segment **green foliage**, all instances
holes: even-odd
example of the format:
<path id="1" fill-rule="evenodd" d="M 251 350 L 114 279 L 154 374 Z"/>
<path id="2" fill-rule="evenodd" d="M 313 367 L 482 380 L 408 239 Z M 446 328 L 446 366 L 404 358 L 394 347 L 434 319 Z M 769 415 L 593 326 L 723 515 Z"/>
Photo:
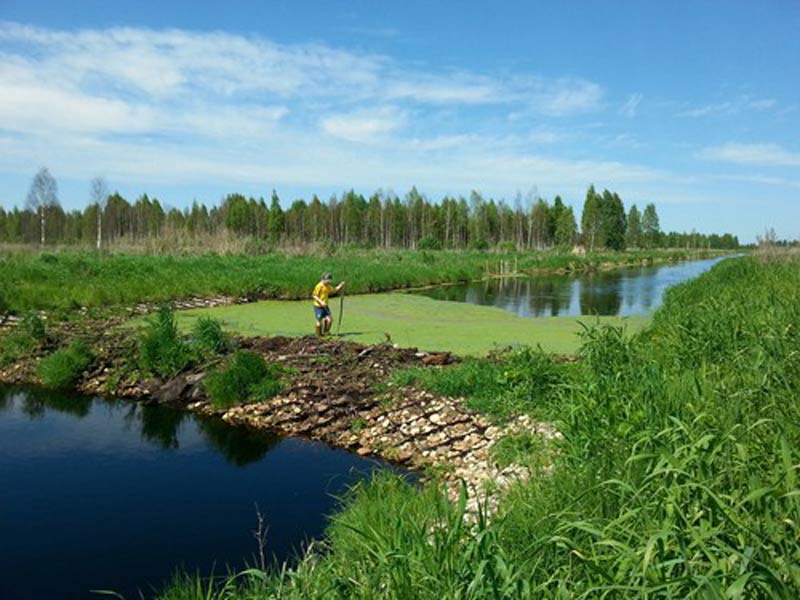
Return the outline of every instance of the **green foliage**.
<path id="1" fill-rule="evenodd" d="M 268 399 L 278 394 L 285 387 L 280 377 L 288 372 L 279 365 L 267 363 L 259 354 L 249 351 L 236 351 L 222 368 L 209 372 L 204 380 L 206 390 L 213 404 L 219 408 L 223 408 L 241 403 Z"/>
<path id="2" fill-rule="evenodd" d="M 72 342 L 66 347 L 58 350 L 40 361 L 37 367 L 37 374 L 46 386 L 54 388 L 64 388 L 73 385 L 90 365 L 93 359 L 91 352 L 83 341 L 77 340 Z"/>
<path id="3" fill-rule="evenodd" d="M 521 413 L 540 413 L 547 404 L 552 401 L 554 391 L 568 383 L 570 365 L 558 362 L 555 358 L 539 349 L 523 348 L 501 354 L 491 359 L 468 358 L 459 364 L 442 368 L 426 368 L 420 367 L 396 372 L 393 378 L 398 385 L 417 385 L 434 393 L 455 397 L 466 397 L 470 407 L 500 419 Z"/>
<path id="4" fill-rule="evenodd" d="M 19 326 L 22 331 L 33 339 L 39 342 L 45 340 L 47 336 L 47 332 L 45 324 L 42 318 L 37 314 L 33 312 L 29 312 L 22 320 Z"/>
<path id="5" fill-rule="evenodd" d="M 191 361 L 191 351 L 189 347 L 179 334 L 175 318 L 174 310 L 169 305 L 162 305 L 155 314 L 147 320 L 139 341 L 139 363 L 144 372 L 164 377 L 172 377 L 187 367 Z"/>
<path id="6" fill-rule="evenodd" d="M 10 332 L 0 334 L 0 368 L 10 365 L 34 351 L 40 345 L 38 340 L 29 335 L 22 327 L 20 327 Z"/>
<path id="7" fill-rule="evenodd" d="M 359 294 L 448 282 L 463 281 L 480 278 L 503 262 L 516 264 L 520 271 L 566 270 L 575 271 L 590 269 L 598 261 L 610 264 L 638 264 L 644 259 L 667 262 L 699 256 L 697 252 L 681 250 L 623 254 L 607 254 L 578 257 L 560 251 L 496 253 L 489 258 L 484 251 L 466 252 L 446 251 L 434 252 L 342 250 L 332 245 L 317 254 L 302 256 L 273 253 L 263 256 L 205 254 L 172 256 L 161 255 L 102 254 L 83 252 L 58 253 L 56 261 L 41 261 L 37 255 L 13 254 L 0 261 L 0 281 L 9 283 L 4 287 L 9 310 L 17 314 L 32 310 L 74 310 L 76 306 L 105 308 L 142 302 L 168 302 L 194 296 L 210 296 L 222 294 L 263 298 L 307 299 L 321 272 L 339 269 L 346 263 L 348 293 Z"/>
<path id="8" fill-rule="evenodd" d="M 549 457 L 550 453 L 546 451 L 546 446 L 541 436 L 527 433 L 507 435 L 498 441 L 491 447 L 491 456 L 500 467 L 505 467 L 512 464 L 531 465 L 543 465 L 544 459 Z"/>
<path id="9" fill-rule="evenodd" d="M 545 387 L 544 414 L 565 436 L 551 457 L 551 470 L 511 488 L 491 522 L 466 527 L 459 505 L 448 504 L 429 487 L 418 492 L 385 478 L 356 488 L 328 530 L 326 553 L 308 556 L 293 569 L 256 577 L 244 576 L 232 598 L 260 597 L 303 598 L 619 598 L 795 598 L 800 587 L 800 334 L 800 262 L 761 263 L 750 258 L 723 262 L 696 280 L 670 290 L 650 329 L 632 338 L 613 326 L 586 329 L 580 362 L 570 366 L 564 383 L 553 377 Z M 537 455 L 536 441 L 523 435 L 505 439 L 495 450 L 496 459 L 513 460 Z M 499 359 L 496 369 L 514 374 L 508 360 Z M 536 385 L 522 375 L 516 386 L 524 390 Z M 460 367 L 494 372 L 494 367 Z M 518 360 L 538 365 L 536 357 Z"/>
<path id="10" fill-rule="evenodd" d="M 418 241 L 416 246 L 417 250 L 442 250 L 442 242 L 436 238 L 430 237 L 423 237 Z"/>
<path id="11" fill-rule="evenodd" d="M 224 332 L 220 321 L 213 318 L 201 316 L 194 323 L 192 329 L 192 342 L 196 349 L 203 355 L 207 355 L 222 354 L 227 350 L 230 344 L 229 336 Z"/>

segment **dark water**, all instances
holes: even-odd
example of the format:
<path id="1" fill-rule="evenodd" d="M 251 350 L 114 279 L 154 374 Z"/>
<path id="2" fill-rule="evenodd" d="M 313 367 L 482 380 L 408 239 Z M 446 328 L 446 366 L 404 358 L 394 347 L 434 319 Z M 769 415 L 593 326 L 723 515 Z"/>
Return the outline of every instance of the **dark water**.
<path id="1" fill-rule="evenodd" d="M 723 258 L 715 258 L 671 265 L 629 268 L 587 274 L 520 277 L 513 277 L 425 289 L 412 292 L 436 299 L 499 307 L 524 317 L 600 315 L 639 315 L 649 313 L 662 303 L 664 292 L 669 286 L 691 279 L 708 270 Z"/>
<path id="2" fill-rule="evenodd" d="M 252 563 L 258 548 L 252 533 L 257 526 L 256 504 L 268 525 L 267 552 L 279 560 L 291 559 L 309 538 L 318 537 L 336 506 L 335 496 L 374 469 L 388 467 L 318 443 L 231 427 L 218 420 L 204 419 L 171 409 L 88 398 L 49 391 L 0 385 L 0 599 L 51 599 L 98 598 L 89 589 L 115 589 L 130 600 L 163 585 L 178 567 L 206 574 Z"/>

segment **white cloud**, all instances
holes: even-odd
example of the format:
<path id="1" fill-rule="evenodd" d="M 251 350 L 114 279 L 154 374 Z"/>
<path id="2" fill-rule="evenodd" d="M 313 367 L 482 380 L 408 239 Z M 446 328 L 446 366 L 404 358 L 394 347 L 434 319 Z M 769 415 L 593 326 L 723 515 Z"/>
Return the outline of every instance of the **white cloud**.
<path id="1" fill-rule="evenodd" d="M 323 118 L 320 123 L 321 129 L 328 134 L 346 140 L 356 142 L 368 142 L 400 128 L 405 121 L 405 114 L 393 108 L 385 107 L 374 110 L 363 110 L 352 113 L 334 115 Z"/>
<path id="2" fill-rule="evenodd" d="M 794 153 L 786 150 L 775 144 L 752 144 L 728 143 L 723 145 L 704 149 L 697 154 L 697 158 L 740 164 L 746 164 L 779 167 L 783 166 L 796 167 L 800 166 L 800 153 Z"/>

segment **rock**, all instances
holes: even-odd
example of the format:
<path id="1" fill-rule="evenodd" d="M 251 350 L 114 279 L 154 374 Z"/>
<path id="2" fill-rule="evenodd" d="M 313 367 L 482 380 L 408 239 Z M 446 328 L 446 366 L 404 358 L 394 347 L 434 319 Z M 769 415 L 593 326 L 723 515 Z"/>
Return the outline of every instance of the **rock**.
<path id="1" fill-rule="evenodd" d="M 153 398 L 162 403 L 174 403 L 181 399 L 189 385 L 185 377 L 178 376 L 160 387 L 152 394 Z"/>

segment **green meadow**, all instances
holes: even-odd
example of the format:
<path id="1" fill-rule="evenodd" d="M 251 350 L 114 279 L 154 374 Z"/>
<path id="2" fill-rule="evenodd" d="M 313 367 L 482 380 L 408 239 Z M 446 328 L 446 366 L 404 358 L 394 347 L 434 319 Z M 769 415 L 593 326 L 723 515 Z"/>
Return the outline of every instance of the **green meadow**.
<path id="1" fill-rule="evenodd" d="M 427 351 L 447 351 L 463 355 L 484 355 L 498 347 L 519 346 L 541 346 L 544 351 L 560 354 L 573 354 L 580 345 L 579 333 L 584 329 L 582 323 L 593 325 L 602 324 L 625 325 L 629 332 L 639 331 L 649 322 L 649 317 L 572 317 L 522 318 L 498 308 L 443 301 L 402 293 L 345 296 L 341 330 L 337 328 L 340 300 L 334 297 L 331 304 L 334 315 L 333 335 L 342 339 L 368 344 L 386 341 L 388 335 L 392 342 L 404 347 L 415 347 Z M 222 321 L 226 330 L 247 336 L 299 336 L 313 334 L 315 324 L 311 300 L 301 301 L 269 301 L 178 312 L 179 323 L 187 328 L 201 316 L 212 317 Z"/>

